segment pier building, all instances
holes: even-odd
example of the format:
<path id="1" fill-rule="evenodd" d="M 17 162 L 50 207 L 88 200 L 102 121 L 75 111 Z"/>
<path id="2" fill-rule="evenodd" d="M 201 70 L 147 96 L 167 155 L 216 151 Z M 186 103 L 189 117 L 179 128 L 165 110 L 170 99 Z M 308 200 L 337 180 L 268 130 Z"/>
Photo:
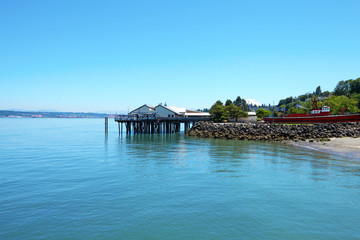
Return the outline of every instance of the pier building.
<path id="1" fill-rule="evenodd" d="M 184 124 L 184 129 L 186 133 L 194 123 L 201 121 L 210 121 L 210 114 L 206 112 L 192 111 L 187 109 L 183 107 L 165 106 L 160 104 L 155 107 L 147 104 L 145 104 L 133 110 L 127 115 L 119 115 L 115 117 L 115 121 L 118 123 L 119 131 L 120 135 L 123 131 L 123 124 L 125 127 L 127 135 L 132 133 L 136 134 L 140 134 L 147 133 L 151 134 L 160 133 L 174 133 L 179 132 L 182 124 Z"/>
<path id="2" fill-rule="evenodd" d="M 128 115 L 145 114 L 147 114 L 154 113 L 155 109 L 155 107 L 150 105 L 145 104 L 135 109 L 128 113 Z"/>

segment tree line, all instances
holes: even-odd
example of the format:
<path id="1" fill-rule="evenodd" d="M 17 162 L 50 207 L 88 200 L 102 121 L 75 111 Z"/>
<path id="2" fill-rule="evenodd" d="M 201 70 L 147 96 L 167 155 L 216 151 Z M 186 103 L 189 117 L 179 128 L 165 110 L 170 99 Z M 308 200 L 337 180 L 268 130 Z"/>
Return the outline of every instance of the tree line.
<path id="1" fill-rule="evenodd" d="M 245 99 L 243 99 L 239 96 L 233 101 L 227 99 L 224 105 L 219 99 L 212 105 L 210 109 L 203 109 L 210 113 L 214 122 L 226 121 L 232 119 L 238 120 L 238 118 L 247 117 L 247 112 L 251 109 L 257 108 L 257 118 L 260 120 L 267 116 L 274 115 L 275 117 L 284 115 L 285 113 L 290 114 L 295 114 L 310 113 L 313 107 L 312 99 L 316 97 L 318 101 L 318 107 L 320 108 L 325 105 L 330 106 L 330 114 L 339 114 L 342 112 L 358 113 L 360 108 L 360 78 L 356 78 L 358 79 L 340 80 L 333 91 L 322 91 L 321 86 L 318 86 L 315 91 L 306 93 L 295 97 L 290 96 L 284 99 L 281 99 L 277 105 L 272 107 L 263 105 L 259 108 L 261 106 L 255 106 L 247 104 Z"/>
<path id="2" fill-rule="evenodd" d="M 332 92 L 328 91 L 322 91 L 319 85 L 312 93 L 308 93 L 295 97 L 289 97 L 280 100 L 274 112 L 274 116 L 282 116 L 285 110 L 286 113 L 291 114 L 309 113 L 312 109 L 312 100 L 314 96 L 318 99 L 318 106 L 321 107 L 325 105 L 330 106 L 330 114 L 338 114 L 342 112 L 342 110 L 346 112 L 355 113 L 359 112 L 360 104 L 360 78 L 355 79 L 343 80 L 337 83 L 335 88 Z"/>
<path id="3" fill-rule="evenodd" d="M 225 105 L 219 100 L 214 103 L 211 107 L 209 111 L 211 115 L 211 117 L 214 122 L 218 122 L 227 121 L 231 119 L 235 119 L 236 122 L 239 118 L 246 117 L 248 117 L 249 106 L 246 101 L 247 100 L 243 99 L 239 96 L 233 101 L 229 100 L 231 99 L 226 100 Z"/>

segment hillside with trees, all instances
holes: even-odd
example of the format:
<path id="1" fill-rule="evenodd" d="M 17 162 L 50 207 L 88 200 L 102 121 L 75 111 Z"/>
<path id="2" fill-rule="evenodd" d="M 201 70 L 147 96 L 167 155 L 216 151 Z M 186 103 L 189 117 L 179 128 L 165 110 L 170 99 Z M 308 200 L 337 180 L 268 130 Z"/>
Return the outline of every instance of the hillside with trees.
<path id="1" fill-rule="evenodd" d="M 346 112 L 355 113 L 359 112 L 360 104 L 360 78 L 354 79 L 356 80 L 351 79 L 343 81 L 340 81 L 332 92 L 328 91 L 322 91 L 319 85 L 312 93 L 308 93 L 295 97 L 289 97 L 280 100 L 274 112 L 274 116 L 281 116 L 285 113 L 288 114 L 307 113 L 309 114 L 312 109 L 312 100 L 315 96 L 318 101 L 318 108 L 326 105 L 330 107 L 331 114 L 340 114 L 342 111 L 346 113 Z"/>
<path id="2" fill-rule="evenodd" d="M 256 110 L 258 120 L 262 120 L 263 118 L 274 114 L 275 117 L 284 115 L 285 114 L 295 114 L 310 113 L 313 107 L 313 101 L 314 97 L 317 99 L 319 108 L 325 105 L 330 106 L 330 114 L 353 113 L 358 113 L 360 108 L 360 78 L 345 80 L 338 82 L 338 83 L 333 91 L 322 91 L 321 86 L 318 86 L 313 92 L 309 92 L 295 97 L 291 96 L 280 100 L 276 106 L 268 106 L 264 105 L 260 106 L 255 106 L 247 104 L 246 100 L 239 96 L 233 101 L 228 99 L 224 104 L 219 100 L 213 104 L 209 111 L 212 116 L 212 120 L 215 122 L 223 122 L 232 119 L 236 120 L 242 117 L 247 117 L 247 112 Z"/>

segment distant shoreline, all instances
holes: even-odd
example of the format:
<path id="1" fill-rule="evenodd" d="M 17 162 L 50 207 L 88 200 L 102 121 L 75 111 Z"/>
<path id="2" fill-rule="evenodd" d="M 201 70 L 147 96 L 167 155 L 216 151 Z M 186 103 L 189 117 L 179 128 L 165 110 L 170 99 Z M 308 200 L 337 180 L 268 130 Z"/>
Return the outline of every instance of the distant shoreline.
<path id="1" fill-rule="evenodd" d="M 116 116 L 113 114 L 98 113 L 94 113 L 88 112 L 90 113 L 82 112 L 49 112 L 23 111 L 22 111 L 0 110 L 0 118 L 102 118 L 107 117 L 112 118 Z"/>

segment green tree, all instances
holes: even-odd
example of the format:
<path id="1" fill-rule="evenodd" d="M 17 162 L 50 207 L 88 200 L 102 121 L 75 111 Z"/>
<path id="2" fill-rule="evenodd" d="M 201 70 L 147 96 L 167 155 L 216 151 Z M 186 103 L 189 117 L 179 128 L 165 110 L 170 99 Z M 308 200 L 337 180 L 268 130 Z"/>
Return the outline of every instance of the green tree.
<path id="1" fill-rule="evenodd" d="M 322 93 L 321 88 L 319 85 L 316 89 L 315 94 L 316 96 L 320 96 Z"/>
<path id="2" fill-rule="evenodd" d="M 224 120 L 227 120 L 229 116 L 229 112 L 226 106 L 224 106 L 222 102 L 219 100 L 215 102 L 210 109 L 209 112 L 211 115 L 211 119 L 215 122 L 220 122 Z"/>
<path id="3" fill-rule="evenodd" d="M 281 99 L 278 104 L 278 106 L 285 105 L 286 105 L 295 101 L 297 100 L 292 97 L 289 97 L 285 99 Z"/>
<path id="4" fill-rule="evenodd" d="M 236 99 L 237 100 L 234 100 L 233 104 L 240 107 L 242 103 L 242 99 L 239 95 Z"/>
<path id="5" fill-rule="evenodd" d="M 222 102 L 219 100 L 217 100 L 211 107 L 209 110 L 209 112 L 211 115 L 213 111 L 214 113 L 215 108 L 219 106 L 224 106 Z"/>
<path id="6" fill-rule="evenodd" d="M 259 108 L 256 113 L 258 119 L 262 120 L 263 118 L 271 115 L 271 111 L 269 110 L 264 110 L 263 108 Z"/>
<path id="7" fill-rule="evenodd" d="M 242 98 L 242 102 L 241 106 L 242 110 L 248 112 L 249 110 L 249 106 L 244 98 L 243 100 Z"/>
<path id="8" fill-rule="evenodd" d="M 204 112 L 209 112 L 209 109 L 205 108 L 203 109 L 198 109 L 195 111 Z"/>
<path id="9" fill-rule="evenodd" d="M 229 114 L 229 112 L 226 106 L 222 105 L 213 105 L 210 110 L 211 118 L 214 122 L 220 122 L 224 120 L 228 120 Z"/>
<path id="10" fill-rule="evenodd" d="M 250 108 L 245 99 L 242 99 L 239 95 L 233 102 L 233 104 L 239 107 L 241 107 L 242 110 L 246 112 L 248 112 Z"/>
<path id="11" fill-rule="evenodd" d="M 360 78 L 355 79 L 357 80 L 353 80 L 350 84 L 350 94 L 359 93 L 360 93 Z"/>
<path id="12" fill-rule="evenodd" d="M 214 105 L 223 105 L 223 103 L 219 100 L 217 100 Z"/>
<path id="13" fill-rule="evenodd" d="M 227 101 L 226 99 L 225 106 L 227 106 L 233 105 L 233 102 L 232 101 L 228 99 Z"/>
<path id="14" fill-rule="evenodd" d="M 323 97 L 327 97 L 330 96 L 330 92 L 329 91 L 326 91 L 322 92 L 321 96 Z"/>
<path id="15" fill-rule="evenodd" d="M 337 85 L 334 90 L 334 94 L 338 96 L 345 95 L 345 96 L 349 96 L 350 92 L 350 87 L 352 81 L 353 81 L 351 78 L 350 80 L 342 81 L 340 81 Z"/>
<path id="16" fill-rule="evenodd" d="M 298 98 L 299 101 L 303 102 L 310 97 L 309 96 L 308 94 L 302 94 L 304 95 L 300 95 Z"/>
<path id="17" fill-rule="evenodd" d="M 310 101 L 301 102 L 301 104 L 302 108 L 301 109 L 305 112 L 303 113 L 307 113 L 310 114 L 312 109 L 312 101 L 308 100 Z"/>
<path id="18" fill-rule="evenodd" d="M 231 104 L 232 105 L 228 106 L 229 115 L 230 117 L 235 119 L 237 122 L 238 118 L 244 117 L 248 117 L 248 113 L 242 110 L 241 107 Z"/>
<path id="19" fill-rule="evenodd" d="M 355 113 L 358 112 L 358 102 L 354 99 L 343 95 L 341 96 L 333 96 L 327 99 L 328 105 L 330 108 L 330 113 L 333 114 L 337 114 L 341 113 L 341 109 L 348 108 L 348 109 L 351 113 Z"/>
<path id="20" fill-rule="evenodd" d="M 304 109 L 297 109 L 296 107 L 292 107 L 286 112 L 289 114 L 302 114 L 306 112 Z"/>
<path id="21" fill-rule="evenodd" d="M 354 93 L 351 95 L 351 99 L 355 100 L 357 102 L 357 106 L 359 110 L 360 108 L 360 93 Z"/>

